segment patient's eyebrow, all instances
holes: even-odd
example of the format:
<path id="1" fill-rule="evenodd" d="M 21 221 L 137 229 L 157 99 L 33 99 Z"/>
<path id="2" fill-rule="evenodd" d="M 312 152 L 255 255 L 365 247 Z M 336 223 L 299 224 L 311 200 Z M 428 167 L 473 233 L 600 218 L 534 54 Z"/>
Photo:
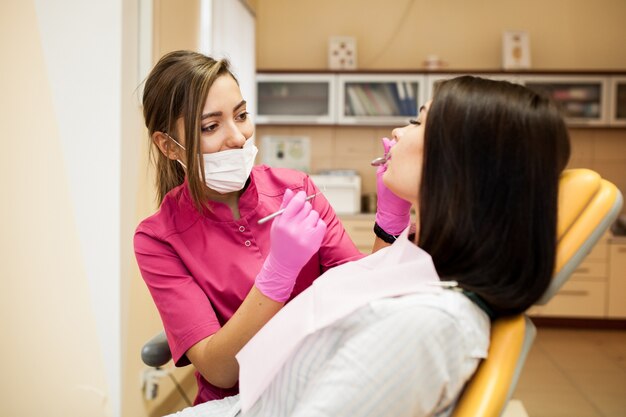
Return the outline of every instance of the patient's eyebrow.
<path id="1" fill-rule="evenodd" d="M 201 117 L 203 120 L 207 118 L 218 116 L 220 116 L 223 114 L 220 110 L 216 112 L 212 112 L 203 114 Z M 243 100 L 240 102 L 235 106 L 234 105 L 233 112 L 235 112 L 236 111 L 247 103 L 246 100 Z"/>

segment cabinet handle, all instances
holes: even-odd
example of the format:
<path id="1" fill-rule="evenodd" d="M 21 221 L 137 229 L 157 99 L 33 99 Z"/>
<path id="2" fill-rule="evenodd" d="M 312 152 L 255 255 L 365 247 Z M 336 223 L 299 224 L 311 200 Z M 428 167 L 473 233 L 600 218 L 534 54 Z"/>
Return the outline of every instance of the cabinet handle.
<path id="1" fill-rule="evenodd" d="M 573 272 L 578 273 L 587 273 L 589 272 L 589 268 L 578 268 Z"/>
<path id="2" fill-rule="evenodd" d="M 585 296 L 589 294 L 589 291 L 583 290 L 562 290 L 557 293 L 558 295 L 571 296 Z"/>
<path id="3" fill-rule="evenodd" d="M 618 248 L 617 249 L 618 253 L 626 253 L 626 247 L 620 247 Z"/>

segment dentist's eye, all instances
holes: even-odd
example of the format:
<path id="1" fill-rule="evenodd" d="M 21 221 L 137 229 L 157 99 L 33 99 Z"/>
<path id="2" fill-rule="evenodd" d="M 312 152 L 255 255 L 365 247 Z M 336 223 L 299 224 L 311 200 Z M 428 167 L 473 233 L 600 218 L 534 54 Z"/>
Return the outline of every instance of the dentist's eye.
<path id="1" fill-rule="evenodd" d="M 219 124 L 214 123 L 212 124 L 211 124 L 204 126 L 201 127 L 201 131 L 204 133 L 208 133 L 212 132 L 217 129 L 218 125 Z"/>

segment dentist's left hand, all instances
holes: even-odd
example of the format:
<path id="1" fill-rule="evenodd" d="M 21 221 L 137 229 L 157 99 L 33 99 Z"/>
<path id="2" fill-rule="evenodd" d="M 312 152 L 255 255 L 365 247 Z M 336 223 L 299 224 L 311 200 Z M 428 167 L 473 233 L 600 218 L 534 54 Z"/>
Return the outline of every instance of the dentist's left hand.
<path id="1" fill-rule="evenodd" d="M 327 227 L 308 201 L 305 201 L 306 195 L 303 190 L 295 194 L 287 188 L 280 208 L 285 208 L 285 212 L 273 220 L 270 233 L 271 245 L 269 254 L 266 259 L 260 272 L 255 279 L 255 285 L 264 295 L 278 302 L 285 302 L 291 294 L 297 277 L 302 268 L 319 249 Z"/>

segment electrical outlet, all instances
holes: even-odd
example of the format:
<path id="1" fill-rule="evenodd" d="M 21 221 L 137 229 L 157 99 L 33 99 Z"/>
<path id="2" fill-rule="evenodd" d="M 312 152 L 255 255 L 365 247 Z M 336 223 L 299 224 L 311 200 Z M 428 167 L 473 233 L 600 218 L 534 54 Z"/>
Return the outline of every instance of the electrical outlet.
<path id="1" fill-rule="evenodd" d="M 270 135 L 262 137 L 262 163 L 266 164 L 272 167 L 291 168 L 306 172 L 310 172 L 310 162 L 311 158 L 310 143 L 310 138 L 306 136 L 292 136 Z"/>
<path id="2" fill-rule="evenodd" d="M 153 400 L 157 397 L 158 393 L 159 381 L 160 378 L 167 375 L 168 371 L 163 369 L 155 368 L 150 368 L 142 371 L 141 378 L 141 385 L 144 396 L 146 400 Z"/>

